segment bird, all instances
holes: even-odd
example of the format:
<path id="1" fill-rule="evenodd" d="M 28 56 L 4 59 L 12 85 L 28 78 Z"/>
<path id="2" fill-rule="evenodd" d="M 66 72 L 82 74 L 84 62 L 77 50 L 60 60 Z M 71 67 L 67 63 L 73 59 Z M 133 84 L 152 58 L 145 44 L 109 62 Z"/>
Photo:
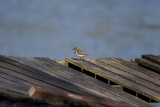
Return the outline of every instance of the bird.
<path id="1" fill-rule="evenodd" d="M 134 63 L 133 59 L 130 59 L 130 63 Z"/>
<path id="2" fill-rule="evenodd" d="M 82 59 L 83 58 L 88 55 L 88 54 L 84 52 L 81 50 L 80 51 L 77 47 L 73 47 L 75 48 L 71 50 L 74 50 L 74 52 L 79 58 L 80 56 L 80 62 Z"/>

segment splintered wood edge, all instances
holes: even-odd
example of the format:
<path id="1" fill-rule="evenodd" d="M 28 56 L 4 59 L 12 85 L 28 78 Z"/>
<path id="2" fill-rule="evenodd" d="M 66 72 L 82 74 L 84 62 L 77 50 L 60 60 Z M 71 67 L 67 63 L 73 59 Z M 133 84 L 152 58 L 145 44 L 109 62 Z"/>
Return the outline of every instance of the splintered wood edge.
<path id="1" fill-rule="evenodd" d="M 55 61 L 58 63 L 62 65 L 67 66 L 67 62 L 65 61 Z"/>
<path id="2" fill-rule="evenodd" d="M 32 86 L 29 90 L 28 93 L 31 98 L 36 91 L 35 87 Z"/>

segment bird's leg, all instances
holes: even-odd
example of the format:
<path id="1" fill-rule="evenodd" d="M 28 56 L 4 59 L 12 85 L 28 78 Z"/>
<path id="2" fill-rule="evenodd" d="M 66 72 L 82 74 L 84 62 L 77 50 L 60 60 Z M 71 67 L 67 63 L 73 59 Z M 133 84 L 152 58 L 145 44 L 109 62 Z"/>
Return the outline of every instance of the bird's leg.
<path id="1" fill-rule="evenodd" d="M 80 61 L 83 61 L 83 57 L 80 57 Z"/>
<path id="2" fill-rule="evenodd" d="M 84 60 L 83 58 L 85 57 L 81 57 L 81 61 L 85 61 Z"/>

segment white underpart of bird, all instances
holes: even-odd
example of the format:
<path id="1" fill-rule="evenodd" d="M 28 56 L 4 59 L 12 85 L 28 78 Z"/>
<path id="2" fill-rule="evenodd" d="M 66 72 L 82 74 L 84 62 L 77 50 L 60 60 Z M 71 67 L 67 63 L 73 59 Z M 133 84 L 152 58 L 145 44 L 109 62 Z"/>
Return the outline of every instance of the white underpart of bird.
<path id="1" fill-rule="evenodd" d="M 81 55 L 77 54 L 77 51 L 75 51 L 75 54 L 79 57 L 84 57 L 86 55 Z"/>

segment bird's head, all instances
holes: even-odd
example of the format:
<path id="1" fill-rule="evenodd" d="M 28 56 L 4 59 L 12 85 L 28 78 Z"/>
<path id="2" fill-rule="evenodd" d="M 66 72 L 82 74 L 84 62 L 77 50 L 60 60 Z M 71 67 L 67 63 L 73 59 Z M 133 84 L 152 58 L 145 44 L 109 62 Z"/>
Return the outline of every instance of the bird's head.
<path id="1" fill-rule="evenodd" d="M 74 47 L 74 49 L 71 49 L 77 51 L 79 49 L 77 47 Z"/>

